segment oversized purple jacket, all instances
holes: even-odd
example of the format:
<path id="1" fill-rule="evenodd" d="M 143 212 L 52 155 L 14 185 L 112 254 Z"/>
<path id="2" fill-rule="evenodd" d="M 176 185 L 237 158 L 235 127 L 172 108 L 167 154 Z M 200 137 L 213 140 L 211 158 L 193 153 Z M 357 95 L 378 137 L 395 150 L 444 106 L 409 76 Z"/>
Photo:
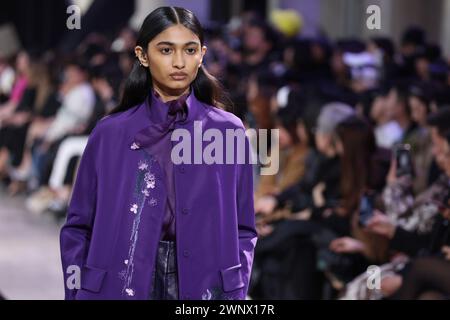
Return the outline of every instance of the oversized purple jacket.
<path id="1" fill-rule="evenodd" d="M 152 137 L 146 133 L 149 122 L 149 105 L 147 101 L 124 112 L 106 117 L 99 122 L 91 134 L 80 163 L 68 212 L 67 220 L 61 231 L 60 240 L 66 299 L 149 299 L 157 249 L 167 197 L 162 170 L 154 156 L 145 147 L 152 143 Z M 245 164 L 179 164 L 174 167 L 176 202 L 176 226 L 179 299 L 244 299 L 247 292 L 252 266 L 254 249 L 257 239 L 254 222 L 252 170 L 248 160 Z M 242 122 L 232 114 L 202 103 L 191 93 L 187 99 L 188 115 L 185 120 L 176 124 L 177 128 L 186 128 L 193 137 L 194 121 L 201 121 L 202 129 L 216 128 L 225 134 L 226 129 L 243 130 Z M 67 280 L 75 266 L 81 269 L 80 286 L 73 289 L 67 286 Z M 249 147 L 246 140 L 246 153 Z"/>

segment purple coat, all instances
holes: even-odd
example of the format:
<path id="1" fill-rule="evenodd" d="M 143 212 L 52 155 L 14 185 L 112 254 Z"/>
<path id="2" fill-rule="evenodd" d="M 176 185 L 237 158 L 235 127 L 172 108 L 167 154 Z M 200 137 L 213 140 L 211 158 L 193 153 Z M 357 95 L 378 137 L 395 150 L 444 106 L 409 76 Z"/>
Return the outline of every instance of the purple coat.
<path id="1" fill-rule="evenodd" d="M 149 148 L 154 142 L 148 133 L 149 119 L 149 105 L 147 101 L 124 112 L 106 117 L 99 122 L 91 134 L 81 160 L 69 207 L 67 220 L 61 231 L 60 240 L 66 299 L 148 299 L 152 289 L 151 281 L 167 198 L 162 169 Z M 257 239 L 254 222 L 252 167 L 247 160 L 246 164 L 184 164 L 174 165 L 177 256 L 179 289 L 179 299 L 244 299 L 247 292 L 252 266 L 254 249 Z M 244 130 L 242 122 L 232 114 L 200 102 L 192 92 L 187 99 L 188 115 L 185 120 L 176 124 L 176 128 L 186 128 L 193 137 L 194 121 L 201 121 L 203 132 L 210 128 L 216 128 L 225 134 L 226 129 Z M 69 289 L 66 281 L 71 274 L 71 266 L 78 266 L 80 271 L 80 288 Z M 246 155 L 250 145 L 246 139 Z"/>

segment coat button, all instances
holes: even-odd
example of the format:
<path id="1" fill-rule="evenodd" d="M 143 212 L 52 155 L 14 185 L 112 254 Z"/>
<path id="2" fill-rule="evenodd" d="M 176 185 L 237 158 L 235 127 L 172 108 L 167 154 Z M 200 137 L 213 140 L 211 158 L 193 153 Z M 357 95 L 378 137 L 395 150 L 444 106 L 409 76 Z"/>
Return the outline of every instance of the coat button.
<path id="1" fill-rule="evenodd" d="M 182 174 L 185 173 L 185 169 L 182 165 L 179 170 L 181 174 L 182 172 Z"/>
<path id="2" fill-rule="evenodd" d="M 183 208 L 182 211 L 183 214 L 186 215 L 188 214 L 188 212 L 187 208 Z"/>
<path id="3" fill-rule="evenodd" d="M 185 294 L 187 295 L 184 295 L 183 299 L 185 300 L 190 299 L 190 295 L 189 294 Z"/>
<path id="4" fill-rule="evenodd" d="M 189 257 L 190 254 L 188 250 L 184 250 L 183 252 L 183 256 L 185 257 Z"/>

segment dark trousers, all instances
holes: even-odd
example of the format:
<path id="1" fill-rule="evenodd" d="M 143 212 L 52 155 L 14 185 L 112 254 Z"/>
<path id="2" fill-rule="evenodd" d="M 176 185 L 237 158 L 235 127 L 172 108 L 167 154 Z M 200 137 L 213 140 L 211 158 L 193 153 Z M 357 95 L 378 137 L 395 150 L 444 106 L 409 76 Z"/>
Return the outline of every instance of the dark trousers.
<path id="1" fill-rule="evenodd" d="M 153 291 L 150 298 L 153 300 L 178 300 L 178 275 L 177 271 L 176 248 L 174 241 L 164 241 L 160 240 L 158 248 L 158 251 L 156 259 L 155 270 L 153 273 Z"/>

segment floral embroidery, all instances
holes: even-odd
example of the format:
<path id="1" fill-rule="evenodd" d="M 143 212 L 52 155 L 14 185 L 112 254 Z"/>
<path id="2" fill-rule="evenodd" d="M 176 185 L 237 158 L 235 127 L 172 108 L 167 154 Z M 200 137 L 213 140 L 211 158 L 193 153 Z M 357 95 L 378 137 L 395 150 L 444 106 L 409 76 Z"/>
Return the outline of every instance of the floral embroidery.
<path id="1" fill-rule="evenodd" d="M 212 296 L 211 292 L 210 292 L 208 288 L 206 291 L 206 293 L 202 294 L 202 300 L 211 300 Z"/>
<path id="2" fill-rule="evenodd" d="M 134 201 L 130 206 L 130 212 L 133 212 L 135 216 L 132 223 L 132 229 L 130 237 L 130 244 L 127 259 L 124 260 L 124 264 L 126 265 L 126 269 L 120 272 L 119 276 L 124 282 L 122 292 L 129 296 L 135 296 L 135 291 L 130 286 L 132 282 L 134 271 L 134 255 L 139 234 L 139 229 L 141 218 L 141 216 L 145 202 L 150 195 L 149 190 L 155 188 L 155 175 L 151 172 L 153 160 L 151 156 L 148 153 L 144 152 L 145 160 L 138 161 L 137 172 L 134 194 Z M 150 202 L 156 200 L 152 198 Z M 138 149 L 140 147 L 136 145 Z"/>
<path id="3" fill-rule="evenodd" d="M 137 213 L 138 205 L 135 203 L 131 206 L 130 211 L 133 212 L 135 214 Z"/>
<path id="4" fill-rule="evenodd" d="M 148 164 L 146 161 L 140 161 L 138 166 L 139 170 L 145 171 L 146 170 L 147 170 L 149 165 Z"/>
<path id="5" fill-rule="evenodd" d="M 148 204 L 152 206 L 156 206 L 157 204 L 157 200 L 154 198 L 150 199 L 150 201 L 149 199 Z"/>
<path id="6" fill-rule="evenodd" d="M 154 174 L 146 173 L 144 177 L 144 181 L 146 182 L 146 188 L 149 189 L 149 188 L 153 189 L 155 186 L 155 178 Z"/>
<path id="7" fill-rule="evenodd" d="M 130 288 L 129 288 L 125 289 L 125 290 L 128 296 L 134 296 L 134 290 Z"/>
<path id="8" fill-rule="evenodd" d="M 140 148 L 138 144 L 134 142 L 133 143 L 130 148 L 133 150 L 136 150 Z"/>

